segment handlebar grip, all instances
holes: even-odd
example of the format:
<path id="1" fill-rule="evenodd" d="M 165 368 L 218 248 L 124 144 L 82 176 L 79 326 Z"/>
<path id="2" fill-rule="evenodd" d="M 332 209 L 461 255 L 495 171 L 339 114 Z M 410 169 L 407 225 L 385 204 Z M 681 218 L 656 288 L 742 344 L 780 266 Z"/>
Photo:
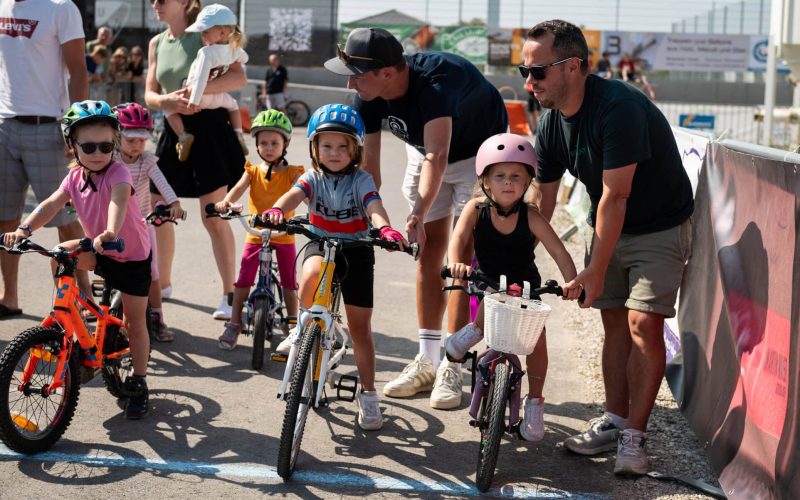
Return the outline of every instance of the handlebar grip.
<path id="1" fill-rule="evenodd" d="M 123 252 L 125 249 L 125 243 L 123 238 L 117 238 L 117 241 L 103 242 L 101 245 L 104 250 L 115 250 L 118 252 Z"/>
<path id="2" fill-rule="evenodd" d="M 217 213 L 214 203 L 209 203 L 205 205 L 205 211 L 206 215 L 216 215 Z"/>
<path id="3" fill-rule="evenodd" d="M 440 271 L 440 276 L 442 279 L 451 278 L 452 276 L 448 267 L 444 265 Z"/>

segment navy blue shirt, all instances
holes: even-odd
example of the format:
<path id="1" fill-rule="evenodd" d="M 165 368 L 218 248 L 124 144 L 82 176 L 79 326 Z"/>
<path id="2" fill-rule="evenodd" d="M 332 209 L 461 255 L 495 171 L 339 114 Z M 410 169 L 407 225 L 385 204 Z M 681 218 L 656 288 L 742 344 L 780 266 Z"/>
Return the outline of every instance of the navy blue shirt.
<path id="1" fill-rule="evenodd" d="M 535 149 L 538 157 L 537 180 L 542 183 L 559 181 L 566 169 L 585 185 L 591 201 L 589 223 L 594 226 L 598 204 L 603 192 L 603 172 L 637 163 L 622 230 L 623 234 L 646 234 L 665 230 L 680 224 L 692 214 L 694 209 L 691 183 L 681 161 L 681 157 L 669 123 L 659 109 L 639 90 L 619 80 L 608 80 L 590 74 L 586 80 L 584 100 L 576 115 L 566 118 L 559 110 L 547 109 L 539 120 Z"/>
<path id="2" fill-rule="evenodd" d="M 354 106 L 361 114 L 368 134 L 380 131 L 382 119 L 387 119 L 392 133 L 424 153 L 424 125 L 430 121 L 442 117 L 451 117 L 453 122 L 448 162 L 452 163 L 475 156 L 482 142 L 490 136 L 507 131 L 508 119 L 503 99 L 495 88 L 472 63 L 457 55 L 438 52 L 426 52 L 405 56 L 409 67 L 409 84 L 406 94 L 399 99 L 389 100 L 378 98 L 366 102 L 357 97 Z"/>

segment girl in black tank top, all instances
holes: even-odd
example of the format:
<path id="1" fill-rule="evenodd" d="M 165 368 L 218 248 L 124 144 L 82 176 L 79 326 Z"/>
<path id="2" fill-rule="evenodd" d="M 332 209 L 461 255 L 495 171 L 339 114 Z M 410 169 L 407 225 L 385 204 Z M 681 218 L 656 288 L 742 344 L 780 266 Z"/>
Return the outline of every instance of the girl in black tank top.
<path id="1" fill-rule="evenodd" d="M 469 264 L 474 250 L 480 270 L 499 281 L 500 275 L 506 275 L 508 285 L 529 281 L 534 288 L 540 286 L 541 279 L 534 261 L 534 247 L 538 237 L 558 266 L 566 282 L 572 280 L 577 274 L 572 258 L 551 226 L 536 208 L 525 203 L 523 199 L 535 173 L 536 157 L 531 144 L 525 138 L 512 134 L 499 134 L 485 140 L 476 156 L 476 170 L 479 186 L 487 197 L 468 201 L 459 218 L 448 249 L 448 258 L 451 275 L 460 277 L 471 273 Z M 528 441 L 540 441 L 544 435 L 542 391 L 547 371 L 547 352 L 544 330 L 533 351 L 527 358 L 528 389 L 524 407 L 524 415 L 519 428 L 521 436 Z M 483 304 L 474 322 L 466 325 L 449 324 L 448 330 L 457 332 L 447 337 L 446 348 L 449 359 L 462 360 L 466 353 L 483 338 Z M 453 293 L 450 306 L 458 306 L 460 297 Z M 578 292 L 571 295 L 565 298 L 576 299 Z"/>

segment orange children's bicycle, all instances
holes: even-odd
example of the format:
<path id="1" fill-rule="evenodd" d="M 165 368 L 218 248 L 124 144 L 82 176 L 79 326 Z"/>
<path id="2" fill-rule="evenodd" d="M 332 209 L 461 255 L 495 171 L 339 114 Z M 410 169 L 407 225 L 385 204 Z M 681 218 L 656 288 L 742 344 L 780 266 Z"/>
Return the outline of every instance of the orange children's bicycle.
<path id="1" fill-rule="evenodd" d="M 132 371 L 131 355 L 120 311 L 110 310 L 111 287 L 104 285 L 99 305 L 79 291 L 74 279 L 79 254 L 93 251 L 91 239 L 83 238 L 76 250 L 67 250 L 59 246 L 50 251 L 24 238 L 12 247 L 0 246 L 0 250 L 13 254 L 37 253 L 52 258 L 57 264 L 55 275 L 57 281 L 52 310 L 39 326 L 27 329 L 15 337 L 0 356 L 0 438 L 11 450 L 28 454 L 47 450 L 61 437 L 71 422 L 78 402 L 80 384 L 88 382 L 100 372 L 109 392 L 116 397 L 124 397 L 123 382 Z M 103 244 L 104 249 L 122 251 L 125 243 L 121 240 Z M 86 318 L 90 315 L 96 317 L 96 325 L 93 332 L 87 327 Z"/>

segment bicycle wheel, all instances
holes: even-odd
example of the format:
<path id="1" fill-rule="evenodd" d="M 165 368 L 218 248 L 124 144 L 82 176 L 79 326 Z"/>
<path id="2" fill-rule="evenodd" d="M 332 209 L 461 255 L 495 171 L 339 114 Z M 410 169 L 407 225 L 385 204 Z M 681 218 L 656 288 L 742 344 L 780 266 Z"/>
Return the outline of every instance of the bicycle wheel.
<path id="1" fill-rule="evenodd" d="M 508 395 L 509 373 L 507 364 L 499 363 L 496 367 L 488 403 L 486 410 L 488 411 L 487 425 L 481 428 L 481 437 L 476 478 L 476 487 L 482 492 L 487 491 L 491 485 L 495 470 L 501 440 L 505 430 L 505 417 Z"/>
<path id="2" fill-rule="evenodd" d="M 278 473 L 285 481 L 289 479 L 293 473 L 300 448 L 307 416 L 310 408 L 314 402 L 314 389 L 313 376 L 314 366 L 310 363 L 314 352 L 318 350 L 321 333 L 319 325 L 315 323 L 309 323 L 302 332 L 302 342 L 299 353 L 292 371 L 290 386 L 280 439 L 277 468 Z"/>
<path id="3" fill-rule="evenodd" d="M 286 114 L 289 118 L 292 125 L 297 127 L 301 126 L 305 126 L 308 122 L 310 115 L 310 110 L 307 104 L 301 101 L 293 100 L 286 104 Z"/>
<path id="4" fill-rule="evenodd" d="M 124 355 L 114 358 L 106 358 L 107 355 L 123 350 L 129 347 L 129 341 L 126 330 L 122 327 L 115 325 L 108 324 L 106 329 L 103 350 L 103 358 L 102 377 L 105 385 L 109 393 L 118 398 L 123 398 L 125 395 L 122 388 L 125 378 L 133 372 L 132 360 L 130 352 Z M 110 309 L 109 314 L 121 320 L 123 315 L 120 304 L 120 309 Z"/>
<path id="5" fill-rule="evenodd" d="M 51 384 L 58 366 L 58 356 L 61 351 L 64 333 L 54 328 L 36 327 L 24 331 L 11 341 L 0 358 L 0 438 L 11 449 L 20 453 L 31 454 L 47 450 L 61 437 L 69 425 L 76 409 L 80 390 L 77 357 L 70 356 L 64 373 L 63 384 L 59 389 L 46 395 L 42 394 L 42 390 Z M 27 367 L 32 372 L 29 381 L 23 384 L 23 373 Z"/>
<path id="6" fill-rule="evenodd" d="M 260 295 L 255 297 L 253 301 L 254 315 L 253 340 L 253 344 L 251 365 L 253 370 L 260 370 L 263 365 L 265 343 L 272 335 L 272 318 L 273 314 L 269 311 L 272 307 L 272 300 L 266 295 Z"/>

